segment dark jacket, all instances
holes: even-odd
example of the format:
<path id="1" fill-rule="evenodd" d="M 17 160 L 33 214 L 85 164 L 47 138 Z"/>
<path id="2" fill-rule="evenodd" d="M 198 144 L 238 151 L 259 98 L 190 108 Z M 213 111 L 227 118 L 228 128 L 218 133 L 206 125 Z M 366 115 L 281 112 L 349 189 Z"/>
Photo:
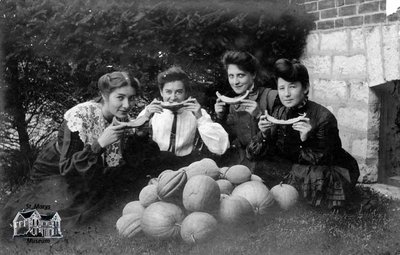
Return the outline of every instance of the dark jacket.
<path id="1" fill-rule="evenodd" d="M 272 115 L 276 118 L 284 120 L 297 117 L 304 112 L 309 119 L 312 129 L 306 141 L 301 142 L 299 132 L 294 130 L 291 125 L 274 125 L 267 134 L 265 139 L 260 132 L 253 138 L 246 150 L 247 157 L 251 160 L 260 160 L 274 155 L 278 155 L 289 160 L 294 164 L 339 166 L 348 169 L 350 174 L 351 182 L 355 183 L 359 176 L 359 169 L 356 160 L 342 148 L 339 132 L 337 125 L 337 120 L 331 112 L 323 106 L 312 101 L 308 101 L 303 107 L 294 109 L 292 108 L 287 108 L 281 104 L 274 107 Z"/>

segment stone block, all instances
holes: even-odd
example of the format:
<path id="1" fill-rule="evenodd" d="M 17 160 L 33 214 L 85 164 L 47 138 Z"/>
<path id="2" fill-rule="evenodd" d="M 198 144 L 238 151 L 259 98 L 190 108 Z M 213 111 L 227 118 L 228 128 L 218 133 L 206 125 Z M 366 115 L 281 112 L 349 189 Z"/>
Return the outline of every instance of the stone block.
<path id="1" fill-rule="evenodd" d="M 352 29 L 350 32 L 351 39 L 350 42 L 351 42 L 350 47 L 351 51 L 364 51 L 365 49 L 365 43 L 364 39 L 363 30 L 362 28 L 358 28 L 356 29 Z"/>
<path id="2" fill-rule="evenodd" d="M 335 28 L 340 28 L 344 26 L 344 22 L 343 19 L 335 19 Z"/>
<path id="3" fill-rule="evenodd" d="M 320 18 L 320 12 L 318 11 L 314 12 L 309 12 L 308 14 L 312 16 L 312 20 L 314 21 L 318 21 Z"/>
<path id="4" fill-rule="evenodd" d="M 349 94 L 348 91 L 348 87 L 345 81 L 333 81 L 321 79 L 314 81 L 314 83 L 313 94 L 315 98 L 316 99 L 320 99 L 324 101 L 335 102 L 339 103 L 347 100 Z"/>
<path id="5" fill-rule="evenodd" d="M 385 82 L 384 78 L 383 67 L 383 58 L 381 52 L 382 52 L 382 48 L 381 34 L 380 27 L 376 26 L 377 27 L 372 27 L 365 29 L 366 44 L 367 64 L 368 74 L 369 86 L 373 86 L 381 84 Z"/>
<path id="6" fill-rule="evenodd" d="M 394 24 L 394 25 L 383 26 L 382 30 L 383 48 L 384 69 L 385 75 L 385 80 L 389 81 L 392 80 L 400 79 L 400 61 L 399 38 L 399 29 L 398 25 Z"/>
<path id="7" fill-rule="evenodd" d="M 369 97 L 369 93 L 370 87 L 369 89 L 368 83 L 360 81 L 350 81 L 349 90 L 350 88 L 350 97 L 351 99 L 356 101 L 360 101 L 366 104 L 368 104 Z"/>
<path id="8" fill-rule="evenodd" d="M 321 51 L 330 51 L 333 53 L 338 53 L 347 52 L 348 48 L 348 39 L 347 32 L 343 30 L 339 31 L 338 31 L 327 33 L 321 33 L 321 42 L 320 47 Z"/>
<path id="9" fill-rule="evenodd" d="M 362 158 L 367 158 L 367 139 L 364 139 L 360 140 L 355 140 L 352 142 L 352 146 L 351 153 L 354 157 L 355 156 Z"/>
<path id="10" fill-rule="evenodd" d="M 351 150 L 351 143 L 353 135 L 351 133 L 340 130 L 340 127 L 339 129 L 339 134 L 342 144 L 342 148 L 347 151 L 350 152 Z"/>
<path id="11" fill-rule="evenodd" d="M 370 13 L 377 12 L 379 11 L 379 7 L 380 3 L 378 2 L 370 2 L 368 3 L 364 3 L 359 5 L 358 12 L 360 14 Z"/>
<path id="12" fill-rule="evenodd" d="M 371 140 L 373 141 L 368 141 L 367 146 L 367 152 L 366 157 L 370 159 L 373 158 L 378 158 L 379 156 L 379 140 Z"/>
<path id="13" fill-rule="evenodd" d="M 358 180 L 358 182 L 367 183 L 373 183 L 377 182 L 378 173 L 378 169 L 377 165 L 371 165 L 363 164 L 359 164 L 360 170 L 360 176 Z"/>
<path id="14" fill-rule="evenodd" d="M 311 3 L 306 3 L 304 4 L 306 12 L 316 11 L 318 10 L 318 6 L 317 2 L 309 2 Z"/>
<path id="15" fill-rule="evenodd" d="M 395 176 L 388 178 L 388 184 L 398 187 L 400 187 L 400 176 Z M 400 188 L 398 194 L 398 199 L 400 199 Z"/>
<path id="16" fill-rule="evenodd" d="M 334 77 L 340 77 L 344 76 L 352 78 L 361 78 L 366 77 L 366 70 L 367 65 L 366 62 L 366 58 L 364 55 L 358 54 L 360 55 L 350 56 L 351 57 L 345 56 L 336 56 L 333 58 L 333 62 L 332 73 Z"/>
<path id="17" fill-rule="evenodd" d="M 320 14 L 321 15 L 321 19 L 325 19 L 337 17 L 337 9 L 333 8 L 333 9 L 322 10 Z"/>
<path id="18" fill-rule="evenodd" d="M 391 183 L 391 181 L 389 178 L 388 183 L 390 185 L 380 183 L 366 184 L 362 184 L 363 187 L 367 187 L 378 193 L 379 193 L 388 198 L 395 200 L 400 200 L 400 184 L 399 182 L 395 183 Z"/>
<path id="19" fill-rule="evenodd" d="M 386 13 L 386 0 L 382 0 L 381 2 L 380 0 L 380 11 L 385 11 Z"/>
<path id="20" fill-rule="evenodd" d="M 346 0 L 344 1 L 345 5 L 356 4 L 360 3 L 359 2 L 359 0 Z"/>
<path id="21" fill-rule="evenodd" d="M 353 6 L 347 6 L 341 7 L 337 10 L 339 10 L 338 15 L 338 16 L 342 17 L 340 16 L 347 16 L 356 15 L 357 13 L 357 6 L 355 5 L 351 5 Z"/>
<path id="22" fill-rule="evenodd" d="M 329 56 L 313 56 L 302 60 L 303 64 L 307 67 L 309 73 L 312 74 L 317 77 L 324 76 L 330 76 L 331 74 L 331 65 L 332 67 L 331 61 L 331 57 Z"/>
<path id="23" fill-rule="evenodd" d="M 353 17 L 345 18 L 344 21 L 344 26 L 348 27 L 349 26 L 359 26 L 363 25 L 363 16 L 355 16 Z"/>
<path id="24" fill-rule="evenodd" d="M 310 33 L 307 38 L 307 54 L 309 55 L 316 54 L 319 50 L 319 34 L 317 33 Z"/>
<path id="25" fill-rule="evenodd" d="M 368 129 L 368 111 L 365 109 L 361 110 L 355 108 L 348 107 L 344 108 L 340 108 L 336 117 L 337 117 L 338 123 L 342 126 L 344 126 L 352 129 L 366 132 Z"/>
<path id="26" fill-rule="evenodd" d="M 344 4 L 344 0 L 337 0 L 336 5 L 338 7 L 345 5 Z"/>
<path id="27" fill-rule="evenodd" d="M 318 9 L 321 10 L 325 9 L 334 8 L 335 6 L 335 0 L 322 0 L 318 1 Z"/>
<path id="28" fill-rule="evenodd" d="M 375 13 L 377 14 L 365 15 L 364 18 L 364 24 L 375 24 L 384 23 L 386 20 L 386 14 L 384 13 Z"/>
<path id="29" fill-rule="evenodd" d="M 327 20 L 325 21 L 318 21 L 317 24 L 317 29 L 325 30 L 326 29 L 330 29 L 334 28 L 334 20 Z"/>

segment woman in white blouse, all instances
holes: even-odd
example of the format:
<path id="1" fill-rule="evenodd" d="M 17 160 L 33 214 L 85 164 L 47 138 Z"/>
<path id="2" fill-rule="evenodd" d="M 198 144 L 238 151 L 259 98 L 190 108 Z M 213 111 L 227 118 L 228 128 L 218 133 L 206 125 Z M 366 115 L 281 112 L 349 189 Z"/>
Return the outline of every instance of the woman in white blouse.
<path id="1" fill-rule="evenodd" d="M 221 125 L 212 121 L 210 115 L 203 109 L 195 98 L 189 97 L 189 79 L 186 73 L 179 67 L 173 66 L 158 75 L 158 84 L 162 101 L 154 99 L 138 116 L 145 116 L 149 119 L 152 133 L 152 138 L 158 145 L 164 157 L 177 156 L 178 159 L 186 163 L 200 158 L 195 152 L 195 144 L 199 136 L 207 148 L 212 154 L 221 155 L 226 151 L 229 146 L 228 134 Z"/>

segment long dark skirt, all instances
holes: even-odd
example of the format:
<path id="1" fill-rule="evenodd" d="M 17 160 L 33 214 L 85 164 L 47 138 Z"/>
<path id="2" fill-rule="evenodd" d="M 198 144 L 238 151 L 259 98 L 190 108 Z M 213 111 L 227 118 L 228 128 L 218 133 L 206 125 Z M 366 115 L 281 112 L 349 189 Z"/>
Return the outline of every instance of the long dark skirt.
<path id="1" fill-rule="evenodd" d="M 256 162 L 256 167 L 254 173 L 260 176 L 268 187 L 271 188 L 281 182 L 290 184 L 296 188 L 303 199 L 312 205 L 330 208 L 337 207 L 344 207 L 347 201 L 353 194 L 355 184 L 350 176 L 349 170 L 345 168 L 337 166 L 329 166 L 307 165 L 294 164 L 288 160 L 279 157 L 275 157 L 271 159 Z"/>
<path id="2" fill-rule="evenodd" d="M 290 184 L 299 190 L 305 200 L 309 203 L 315 206 L 325 206 L 329 209 L 335 207 L 344 207 L 347 199 L 351 196 L 354 187 L 351 183 L 349 170 L 338 166 L 315 166 L 294 164 L 290 173 L 286 179 L 286 183 Z"/>

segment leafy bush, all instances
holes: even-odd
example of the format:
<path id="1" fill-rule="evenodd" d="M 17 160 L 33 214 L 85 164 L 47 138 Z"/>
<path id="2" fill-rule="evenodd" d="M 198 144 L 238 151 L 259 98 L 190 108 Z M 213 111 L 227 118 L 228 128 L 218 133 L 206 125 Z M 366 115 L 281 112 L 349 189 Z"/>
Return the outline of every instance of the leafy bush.
<path id="1" fill-rule="evenodd" d="M 48 140 L 50 134 L 54 133 L 62 119 L 63 112 L 77 103 L 97 96 L 96 81 L 105 72 L 121 69 L 129 70 L 140 79 L 143 85 L 143 99 L 134 114 L 141 110 L 145 103 L 158 95 L 156 77 L 159 72 L 174 64 L 182 66 L 189 74 L 193 81 L 194 93 L 208 110 L 212 111 L 216 89 L 223 92 L 229 90 L 220 61 L 221 54 L 228 49 L 241 49 L 250 51 L 257 56 L 262 66 L 262 72 L 258 77 L 265 86 L 274 86 L 270 73 L 272 63 L 279 57 L 298 58 L 302 55 L 308 33 L 313 25 L 312 18 L 305 13 L 302 5 L 275 0 L 263 1 L 224 1 L 220 0 L 192 1 L 72 0 L 28 0 L 24 1 L 2 0 L 1 23 L 3 32 L 2 47 L 4 51 L 3 67 L 4 77 L 1 84 L 6 100 L 4 119 L 14 131 L 18 138 L 18 147 L 23 154 L 29 154 Z M 43 120 L 52 128 L 45 131 Z"/>

